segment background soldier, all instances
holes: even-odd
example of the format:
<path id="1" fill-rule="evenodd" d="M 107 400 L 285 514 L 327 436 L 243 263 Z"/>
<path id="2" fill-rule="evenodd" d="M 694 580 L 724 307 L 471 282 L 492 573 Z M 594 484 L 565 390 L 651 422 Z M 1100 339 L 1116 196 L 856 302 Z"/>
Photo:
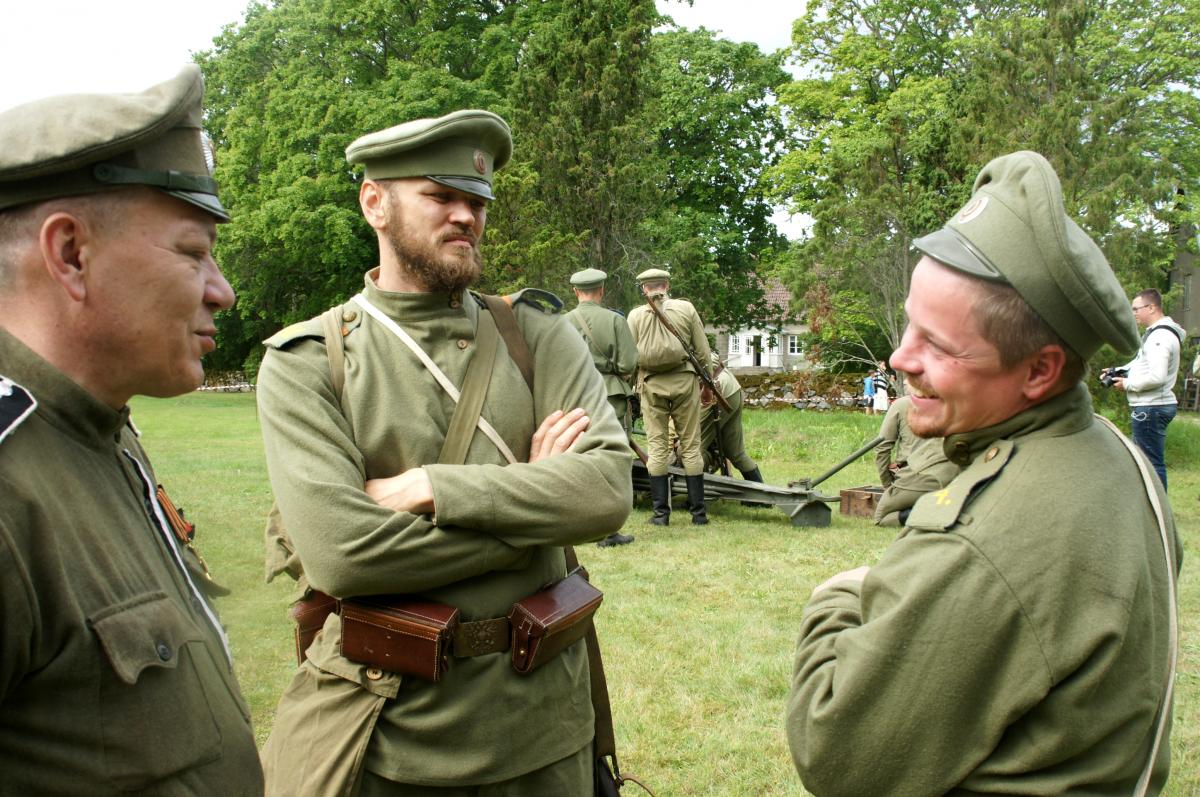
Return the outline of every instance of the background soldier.
<path id="1" fill-rule="evenodd" d="M 875 449 L 876 465 L 882 483 L 886 488 L 876 505 L 875 524 L 883 526 L 903 526 L 907 519 L 908 511 L 922 495 L 946 486 L 961 469 L 945 456 L 942 437 L 919 438 L 908 427 L 907 416 L 911 403 L 911 397 L 901 396 L 892 403 L 881 426 L 880 435 L 883 439 Z"/>
<path id="2" fill-rule="evenodd" d="M 217 222 L 229 221 L 210 175 L 201 130 L 203 85 L 199 68 L 190 64 L 177 77 L 139 94 L 56 96 L 0 113 L 0 574 L 0 790 L 7 794 L 262 794 L 262 775 L 246 706 L 235 680 L 226 636 L 205 593 L 206 575 L 165 519 L 152 469 L 129 419 L 128 401 L 133 395 L 172 396 L 195 389 L 204 380 L 200 357 L 214 349 L 214 314 L 233 305 L 234 295 L 211 256 Z"/>
<path id="3" fill-rule="evenodd" d="M 512 153 L 509 127 L 496 114 L 470 110 L 404 124 L 359 138 L 346 150 L 349 162 L 366 164 L 359 192 L 361 210 L 379 238 L 380 265 L 365 276 L 365 290 L 340 309 L 336 333 L 342 336 L 344 387 L 336 391 L 321 318 L 286 329 L 271 339 L 259 373 L 258 395 L 268 469 L 279 509 L 311 586 L 335 597 L 405 594 L 459 609 L 462 626 L 454 636 L 452 665 L 437 683 L 362 664 L 341 655 L 342 618 L 331 613 L 282 697 L 264 754 L 269 792 L 284 795 L 346 793 L 359 781 L 362 795 L 460 794 L 486 783 L 492 795 L 571 795 L 591 792 L 593 723 L 586 646 L 578 641 L 526 676 L 514 673 L 507 615 L 513 604 L 565 576 L 564 545 L 594 540 L 620 528 L 631 506 L 630 449 L 582 340 L 564 324 L 548 294 L 527 290 L 515 297 L 510 315 L 532 354 L 532 388 L 504 339 L 486 365 L 482 415 L 462 439 L 448 438 L 457 407 L 433 370 L 458 387 L 504 318 L 465 288 L 477 277 L 493 169 L 502 167 Z M 455 444 L 465 444 L 463 457 L 447 455 Z M 578 500 L 580 485 L 587 485 L 588 501 Z"/>
<path id="4" fill-rule="evenodd" d="M 687 358 L 686 346 L 706 369 L 711 351 L 699 315 L 689 301 L 668 297 L 670 273 L 661 269 L 651 269 L 638 274 L 637 281 L 648 303 L 654 303 L 673 328 L 674 333 L 648 305 L 640 305 L 631 311 L 628 322 L 637 347 L 639 370 L 638 387 L 648 442 L 648 463 L 653 511 L 650 524 L 668 526 L 670 511 L 670 488 L 667 474 L 671 455 L 670 424 L 673 420 L 687 482 L 688 506 L 694 524 L 707 524 L 703 482 L 704 465 L 700 447 L 700 411 L 699 388 L 695 367 Z"/>
<path id="5" fill-rule="evenodd" d="M 637 351 L 627 323 L 623 316 L 603 306 L 607 273 L 593 267 L 573 273 L 570 279 L 578 303 L 576 308 L 563 316 L 577 330 L 587 343 L 594 365 L 603 378 L 608 395 L 608 400 L 627 435 L 631 429 L 629 398 L 633 393 L 631 382 L 637 366 Z M 601 548 L 632 543 L 634 536 L 615 532 L 597 543 Z"/>
<path id="6" fill-rule="evenodd" d="M 763 478 L 757 464 L 745 451 L 742 412 L 744 397 L 742 389 L 735 377 L 723 366 L 718 355 L 713 351 L 710 361 L 713 367 L 713 378 L 718 389 L 730 405 L 731 411 L 721 410 L 715 399 L 706 403 L 702 410 L 701 431 L 701 450 L 707 458 L 716 446 L 719 437 L 719 456 L 729 460 L 746 480 L 761 483 Z M 714 462 L 718 469 L 725 463 Z"/>
<path id="7" fill-rule="evenodd" d="M 946 455 L 965 469 L 948 486 L 916 501 L 906 528 L 875 565 L 839 573 L 817 587 L 803 613 L 786 720 L 791 751 L 805 785 L 814 794 L 893 794 L 1004 793 L 1088 795 L 1161 792 L 1169 770 L 1170 691 L 1177 648 L 1175 581 L 1181 554 L 1164 490 L 1137 448 L 1094 412 L 1084 380 L 1087 360 L 1105 343 L 1129 353 L 1139 342 L 1126 298 L 1100 250 L 1065 213 L 1059 179 L 1044 157 L 1020 151 L 991 161 L 978 175 L 971 200 L 940 230 L 913 242 L 924 255 L 913 272 L 905 308 L 909 324 L 890 364 L 907 379 L 910 427 L 919 436 L 943 436 Z"/>

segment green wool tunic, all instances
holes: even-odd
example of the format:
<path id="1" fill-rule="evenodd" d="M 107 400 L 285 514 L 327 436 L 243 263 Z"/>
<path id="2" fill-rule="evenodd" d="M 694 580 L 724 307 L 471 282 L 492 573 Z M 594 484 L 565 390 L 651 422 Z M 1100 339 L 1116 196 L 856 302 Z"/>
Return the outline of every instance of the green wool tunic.
<path id="1" fill-rule="evenodd" d="M 630 382 L 637 369 L 637 350 L 626 320 L 621 315 L 594 302 L 579 302 L 576 308 L 565 314 L 564 318 L 589 342 L 589 348 L 595 368 L 602 374 L 608 396 L 624 396 L 634 394 Z M 580 320 L 581 316 L 586 321 L 587 329 Z M 586 333 L 590 329 L 591 337 Z"/>
<path id="2" fill-rule="evenodd" d="M 336 597 L 405 592 L 457 606 L 464 622 L 506 616 L 512 604 L 566 574 L 562 546 L 598 539 L 620 528 L 632 506 L 628 447 L 582 339 L 554 314 L 518 301 L 513 311 L 534 358 L 533 396 L 501 341 L 483 410 L 519 460 L 508 466 L 494 444 L 481 433 L 474 434 L 465 465 L 436 464 L 455 404 L 403 343 L 353 303 L 345 305 L 345 385 L 341 406 L 333 394 L 320 322 L 308 322 L 272 338 L 259 375 L 258 396 L 269 473 L 279 509 L 311 585 Z M 455 659 L 442 683 L 435 684 L 385 673 L 381 679 L 337 654 L 341 619 L 332 614 L 279 705 L 276 726 L 263 754 L 271 794 L 346 794 L 361 763 L 377 775 L 407 783 L 445 786 L 494 782 L 514 777 L 572 755 L 590 742 L 594 731 L 585 646 L 580 642 L 528 676 L 515 675 L 507 652 Z M 454 383 L 460 386 L 476 346 L 475 332 L 482 310 L 475 297 L 381 292 L 368 274 L 365 296 L 411 335 Z M 424 465 L 434 489 L 436 516 L 392 512 L 379 506 L 363 492 L 364 480 L 390 476 Z M 553 411 L 585 407 L 592 423 L 572 452 L 526 464 L 536 424 Z"/>
<path id="3" fill-rule="evenodd" d="M 949 459 L 968 467 L 944 489 L 924 496 L 915 504 L 906 528 L 860 585 L 844 584 L 819 592 L 804 609 L 787 712 L 787 730 L 794 761 L 807 788 L 816 795 L 1130 795 L 1149 757 L 1168 667 L 1168 574 L 1158 527 L 1133 457 L 1112 432 L 1094 419 L 1087 389 L 1082 385 L 995 426 L 945 439 Z M 1169 769 L 1169 743 L 1165 738 L 1154 771 L 1152 794 L 1161 790 Z M 1182 556 L 1167 507 L 1171 557 L 1177 570 Z"/>
<path id="4" fill-rule="evenodd" d="M 160 795 L 261 795 L 263 780 L 246 707 L 210 607 L 188 581 L 158 516 L 152 469 L 128 421 L 128 410 L 112 410 L 4 331 L 0 329 L 0 374 L 28 391 L 38 403 L 35 410 L 0 436 L 0 700 L 0 794 L 109 795 L 134 791 Z M 0 383 L 0 394 L 15 395 L 12 388 Z"/>

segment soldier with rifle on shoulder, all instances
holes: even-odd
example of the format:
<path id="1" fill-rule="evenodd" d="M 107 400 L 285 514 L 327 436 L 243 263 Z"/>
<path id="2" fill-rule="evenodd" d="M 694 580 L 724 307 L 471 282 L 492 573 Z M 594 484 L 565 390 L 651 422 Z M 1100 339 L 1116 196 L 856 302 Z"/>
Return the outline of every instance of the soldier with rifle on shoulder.
<path id="1" fill-rule="evenodd" d="M 638 275 L 637 280 L 647 303 L 631 310 L 629 326 L 637 346 L 639 365 L 638 386 L 649 449 L 648 463 L 653 511 L 650 524 L 667 526 L 670 514 L 668 470 L 670 451 L 669 421 L 674 422 L 687 483 L 688 507 L 695 525 L 707 524 L 703 479 L 704 464 L 700 446 L 700 381 L 707 385 L 725 412 L 731 409 L 713 383 L 708 365 L 710 350 L 700 317 L 689 301 L 668 297 L 670 274 L 663 269 L 649 269 Z"/>

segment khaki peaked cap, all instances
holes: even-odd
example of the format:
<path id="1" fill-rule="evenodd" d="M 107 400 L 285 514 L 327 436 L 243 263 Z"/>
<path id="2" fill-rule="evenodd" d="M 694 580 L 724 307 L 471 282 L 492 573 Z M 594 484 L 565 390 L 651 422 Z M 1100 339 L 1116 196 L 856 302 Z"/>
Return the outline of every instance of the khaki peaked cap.
<path id="1" fill-rule="evenodd" d="M 366 177 L 373 180 L 415 177 L 424 177 L 449 187 L 488 199 L 494 199 L 491 182 L 493 174 L 507 163 L 512 153 L 511 132 L 506 122 L 496 114 L 481 110 L 461 110 L 436 118 L 415 120 L 359 137 L 346 148 L 346 158 L 352 164 L 364 164 Z"/>
<path id="2" fill-rule="evenodd" d="M 643 271 L 637 275 L 636 280 L 639 285 L 650 282 L 670 281 L 670 275 L 668 271 L 658 268 L 653 268 Z"/>
<path id="3" fill-rule="evenodd" d="M 223 222 L 230 218 L 217 197 L 217 185 L 211 175 L 209 146 L 202 135 L 203 78 L 199 67 L 190 63 L 175 77 L 136 94 L 79 94 L 55 96 L 13 107 L 0 114 L 0 210 L 55 198 L 90 194 L 135 185 L 152 186 L 204 210 Z"/>
<path id="4" fill-rule="evenodd" d="M 974 182 L 972 198 L 942 229 L 914 241 L 913 245 L 925 254 L 954 269 L 979 278 L 1011 285 L 1044 321 L 1080 356 L 1087 360 L 1106 342 L 1120 353 L 1131 353 L 1138 348 L 1139 338 L 1128 299 L 1099 247 L 1065 212 L 1060 181 L 1048 161 L 1037 152 L 1023 151 L 995 158 L 983 168 Z"/>
<path id="5" fill-rule="evenodd" d="M 569 280 L 571 285 L 581 290 L 592 290 L 603 286 L 607 278 L 607 273 L 602 270 L 595 268 L 589 268 L 573 273 Z"/>

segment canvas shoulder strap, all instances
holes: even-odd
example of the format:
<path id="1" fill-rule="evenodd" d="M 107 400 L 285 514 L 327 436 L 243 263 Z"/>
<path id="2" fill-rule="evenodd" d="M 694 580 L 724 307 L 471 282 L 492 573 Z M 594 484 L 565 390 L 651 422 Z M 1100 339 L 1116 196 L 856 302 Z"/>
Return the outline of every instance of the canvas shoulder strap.
<path id="1" fill-rule="evenodd" d="M 484 302 L 496 324 L 498 330 L 506 345 L 510 357 L 518 367 L 531 393 L 534 386 L 534 376 L 533 357 L 526 341 L 518 326 L 512 307 L 512 298 L 481 294 L 480 297 Z"/>
<path id="2" fill-rule="evenodd" d="M 1144 797 L 1148 792 L 1155 762 L 1164 739 L 1171 706 L 1178 656 L 1178 615 L 1176 575 L 1163 508 L 1154 485 L 1154 478 L 1144 458 L 1129 439 L 1123 435 L 1111 421 L 1097 413 L 1096 418 L 1109 428 L 1128 450 L 1137 466 L 1158 525 L 1167 570 L 1168 590 L 1168 662 L 1166 682 L 1158 713 L 1154 740 L 1149 758 L 1136 785 L 1134 793 L 1135 797 Z"/>
<path id="3" fill-rule="evenodd" d="M 439 464 L 464 464 L 479 419 L 490 382 L 498 349 L 499 338 L 496 325 L 491 313 L 480 313 L 476 335 L 477 349 L 468 366 L 459 398 L 448 429 L 438 460 Z"/>
<path id="4" fill-rule="evenodd" d="M 578 320 L 584 333 L 584 337 L 590 349 L 604 359 L 609 369 L 609 373 L 614 374 L 618 374 L 616 366 L 606 352 L 600 349 L 599 345 L 595 342 L 595 337 L 587 321 L 582 312 L 578 312 L 573 317 Z"/>
<path id="5" fill-rule="evenodd" d="M 342 307 L 338 305 L 328 310 L 321 317 L 322 325 L 324 330 L 327 356 L 330 370 L 331 384 L 335 395 L 340 402 L 342 398 L 345 378 L 344 357 L 344 342 L 341 327 Z"/>

